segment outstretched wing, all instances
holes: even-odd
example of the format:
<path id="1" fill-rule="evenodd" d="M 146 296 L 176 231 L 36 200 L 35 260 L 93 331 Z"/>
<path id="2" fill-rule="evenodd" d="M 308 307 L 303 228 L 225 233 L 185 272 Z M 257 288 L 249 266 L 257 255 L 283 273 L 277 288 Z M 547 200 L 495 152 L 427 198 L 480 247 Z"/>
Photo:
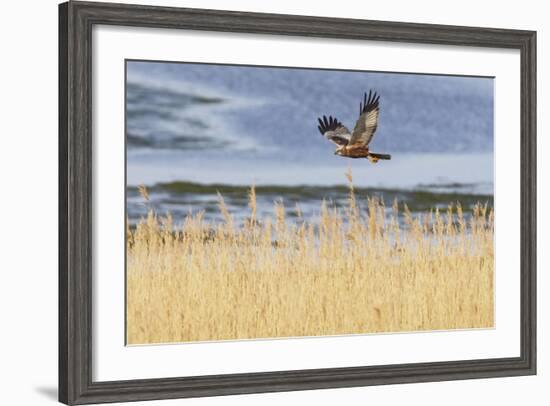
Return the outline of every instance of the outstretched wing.
<path id="1" fill-rule="evenodd" d="M 350 141 L 350 145 L 358 144 L 366 147 L 371 141 L 377 128 L 379 115 L 379 97 L 375 92 L 373 93 L 371 89 L 368 95 L 365 93 L 363 102 L 360 105 L 360 116 L 354 128 Z"/>
<path id="2" fill-rule="evenodd" d="M 318 128 L 321 134 L 328 139 L 338 145 L 347 145 L 351 137 L 349 130 L 340 122 L 336 119 L 331 116 L 327 117 L 323 115 L 323 119 L 319 118 L 318 119 L 319 124 Z"/>

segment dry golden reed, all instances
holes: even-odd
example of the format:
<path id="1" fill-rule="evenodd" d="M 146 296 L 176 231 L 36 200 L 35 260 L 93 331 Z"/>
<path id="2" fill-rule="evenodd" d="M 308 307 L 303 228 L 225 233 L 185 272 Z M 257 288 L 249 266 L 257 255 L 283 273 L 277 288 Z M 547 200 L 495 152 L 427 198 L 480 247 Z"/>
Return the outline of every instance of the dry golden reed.
<path id="1" fill-rule="evenodd" d="M 493 292 L 494 255 L 493 232 L 493 212 L 485 205 L 477 204 L 470 219 L 466 219 L 460 204 L 451 205 L 442 213 L 439 209 L 416 217 L 403 205 L 404 224 L 398 221 L 400 207 L 396 200 L 388 211 L 380 199 L 368 197 L 366 213 L 359 210 L 349 172 L 350 192 L 348 208 L 343 213 L 322 203 L 319 222 L 288 222 L 282 202 L 275 202 L 275 218 L 256 218 L 256 193 L 253 186 L 249 194 L 250 216 L 242 226 L 237 227 L 220 194 L 219 207 L 224 221 L 216 225 L 205 222 L 201 213 L 186 218 L 181 228 L 175 229 L 170 215 L 160 218 L 152 211 L 127 233 L 127 340 L 129 344 L 347 334 L 492 327 L 494 323 Z M 141 194 L 149 197 L 145 188 Z"/>

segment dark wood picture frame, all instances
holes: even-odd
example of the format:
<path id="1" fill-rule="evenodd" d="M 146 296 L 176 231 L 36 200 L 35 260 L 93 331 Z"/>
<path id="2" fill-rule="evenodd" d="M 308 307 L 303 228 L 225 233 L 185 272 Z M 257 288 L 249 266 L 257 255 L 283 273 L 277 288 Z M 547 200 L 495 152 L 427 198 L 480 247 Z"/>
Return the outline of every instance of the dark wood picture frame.
<path id="1" fill-rule="evenodd" d="M 526 375 L 536 374 L 536 32 L 528 31 L 388 22 L 299 16 L 83 2 L 70 2 L 59 5 L 59 401 L 68 404 L 83 404 L 299 390 Z M 92 380 L 92 152 L 92 28 L 95 24 L 267 34 L 450 45 L 519 49 L 521 57 L 521 270 L 521 352 L 518 358 L 507 358 L 358 367 L 231 374 L 225 375 L 98 382 Z"/>

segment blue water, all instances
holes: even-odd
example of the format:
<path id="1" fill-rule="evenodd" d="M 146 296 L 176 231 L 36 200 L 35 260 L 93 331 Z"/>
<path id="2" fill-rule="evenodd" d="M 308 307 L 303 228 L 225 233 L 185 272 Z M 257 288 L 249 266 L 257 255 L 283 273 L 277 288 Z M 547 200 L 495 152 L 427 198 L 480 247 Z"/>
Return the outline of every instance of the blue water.
<path id="1" fill-rule="evenodd" d="M 144 183 L 155 191 L 154 185 L 178 181 L 206 184 L 216 183 L 234 185 L 311 185 L 325 186 L 345 184 L 344 172 L 351 168 L 358 186 L 397 189 L 463 192 L 493 195 L 493 105 L 494 83 L 491 78 L 255 67 L 131 61 L 127 63 L 127 177 L 129 187 Z M 350 129 L 354 127 L 363 93 L 374 88 L 380 95 L 380 119 L 378 129 L 371 144 L 371 151 L 392 154 L 392 160 L 372 165 L 366 160 L 351 160 L 333 155 L 334 145 L 323 138 L 317 129 L 317 116 L 334 115 Z M 179 194 L 166 195 L 159 192 L 155 197 L 160 209 L 177 210 Z M 130 217 L 140 214 L 139 204 L 128 199 Z"/>

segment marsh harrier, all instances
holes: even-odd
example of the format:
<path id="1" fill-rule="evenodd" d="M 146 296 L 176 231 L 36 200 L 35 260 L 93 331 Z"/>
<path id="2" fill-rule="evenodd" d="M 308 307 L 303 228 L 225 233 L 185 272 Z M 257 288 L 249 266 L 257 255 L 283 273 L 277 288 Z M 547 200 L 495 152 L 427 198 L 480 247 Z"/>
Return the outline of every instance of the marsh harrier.
<path id="1" fill-rule="evenodd" d="M 352 133 L 340 122 L 336 118 L 323 116 L 323 118 L 318 118 L 319 124 L 318 128 L 322 135 L 331 141 L 335 143 L 338 147 L 334 153 L 339 156 L 353 158 L 368 158 L 371 162 L 375 163 L 380 159 L 387 160 L 391 160 L 391 155 L 371 152 L 368 146 L 372 139 L 377 128 L 379 116 L 379 100 L 380 96 L 370 90 L 368 96 L 365 92 L 363 102 L 360 103 L 360 116 L 356 123 Z"/>

